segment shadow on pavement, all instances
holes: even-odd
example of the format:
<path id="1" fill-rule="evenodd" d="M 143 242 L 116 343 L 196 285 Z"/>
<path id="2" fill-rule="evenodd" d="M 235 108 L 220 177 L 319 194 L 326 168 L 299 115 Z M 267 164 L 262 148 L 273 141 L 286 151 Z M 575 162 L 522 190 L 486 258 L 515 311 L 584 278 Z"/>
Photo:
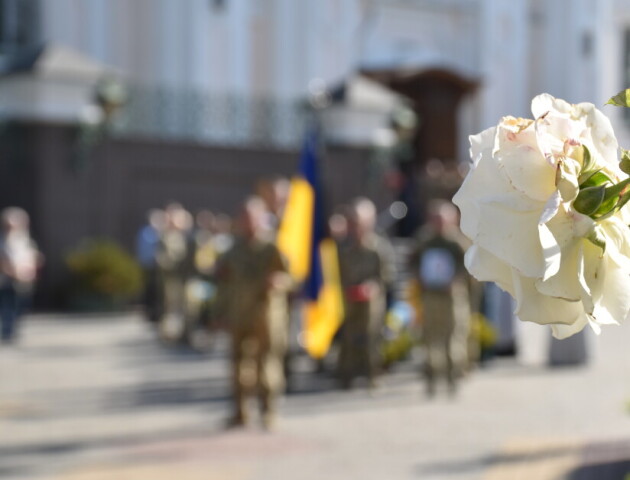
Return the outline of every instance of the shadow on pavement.
<path id="1" fill-rule="evenodd" d="M 230 397 L 229 387 L 224 379 L 194 379 L 183 381 L 170 381 L 146 383 L 137 385 L 129 389 L 115 391 L 104 400 L 103 405 L 105 410 L 115 410 L 164 406 L 206 404 L 228 401 Z"/>
<path id="2" fill-rule="evenodd" d="M 6 459 L 10 456 L 29 455 L 37 454 L 44 455 L 54 455 L 93 448 L 120 447 L 132 446 L 154 442 L 158 443 L 168 439 L 172 441 L 179 439 L 186 440 L 196 437 L 203 438 L 224 434 L 226 430 L 218 426 L 205 425 L 206 429 L 201 427 L 195 432 L 190 428 L 138 434 L 133 435 L 125 434 L 105 436 L 92 439 L 76 441 L 55 441 L 46 443 L 0 447 L 0 458 Z"/>
<path id="3" fill-rule="evenodd" d="M 189 428 L 131 435 L 125 433 L 78 441 L 55 441 L 24 445 L 18 445 L 6 447 L 0 447 L 0 479 L 11 475 L 21 478 L 28 473 L 35 472 L 47 463 L 46 458 L 51 461 L 63 455 L 78 455 L 89 450 L 113 448 L 121 449 L 158 444 L 167 440 L 172 442 L 183 441 L 188 441 L 192 438 L 213 438 L 226 432 L 220 425 L 208 425 L 199 425 L 197 430 Z M 29 457 L 37 457 L 38 465 L 33 464 Z"/>
<path id="4" fill-rule="evenodd" d="M 416 468 L 417 477 L 423 478 L 427 475 L 449 475 L 468 474 L 495 468 L 503 474 L 491 478 L 530 478 L 538 480 L 547 480 L 552 478 L 556 480 L 625 480 L 630 478 L 630 441 L 625 440 L 585 443 L 577 443 L 554 446 L 545 446 L 542 438 L 539 446 L 531 446 L 514 453 L 505 453 L 484 457 L 463 459 L 457 462 L 452 461 L 428 463 Z M 556 470 L 550 469 L 549 476 L 544 476 L 550 466 L 572 469 L 559 476 Z M 566 461 L 575 467 L 564 467 Z"/>
<path id="5" fill-rule="evenodd" d="M 472 471 L 481 471 L 485 469 L 499 465 L 515 464 L 519 463 L 543 461 L 552 458 L 576 451 L 574 446 L 565 446 L 567 447 L 546 448 L 546 449 L 533 452 L 502 454 L 476 458 L 468 458 L 455 462 L 453 461 L 428 463 L 420 466 L 416 469 L 417 473 L 420 478 L 430 474 L 434 475 L 438 474 L 449 475 L 468 473 Z"/>
<path id="6" fill-rule="evenodd" d="M 613 462 L 582 466 L 572 471 L 566 478 L 566 480 L 622 480 L 627 479 L 630 474 L 630 459 L 625 460 L 613 461 Z"/>

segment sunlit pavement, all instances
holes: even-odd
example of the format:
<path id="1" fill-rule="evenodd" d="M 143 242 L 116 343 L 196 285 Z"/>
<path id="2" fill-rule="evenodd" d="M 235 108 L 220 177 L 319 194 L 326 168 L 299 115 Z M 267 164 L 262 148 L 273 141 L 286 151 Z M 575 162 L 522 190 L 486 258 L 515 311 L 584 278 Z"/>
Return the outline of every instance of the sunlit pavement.
<path id="1" fill-rule="evenodd" d="M 156 479 L 196 480 L 371 479 L 572 479 L 622 479 L 630 469 L 630 415 L 625 407 L 630 398 L 630 326 L 607 329 L 596 341 L 595 359 L 588 367 L 553 369 L 521 367 L 512 360 L 500 360 L 468 377 L 455 400 L 440 394 L 434 402 L 426 399 L 412 363 L 404 364 L 382 381 L 381 388 L 371 395 L 359 384 L 351 392 L 336 391 L 330 378 L 312 375 L 313 364 L 302 358 L 296 362 L 295 392 L 284 399 L 276 432 L 263 433 L 255 422 L 247 429 L 225 432 L 221 426 L 228 412 L 228 370 L 225 341 L 220 339 L 208 354 L 158 343 L 152 330 L 135 315 L 83 317 L 35 316 L 26 320 L 21 340 L 16 346 L 0 346 L 0 479 L 117 480 Z"/>

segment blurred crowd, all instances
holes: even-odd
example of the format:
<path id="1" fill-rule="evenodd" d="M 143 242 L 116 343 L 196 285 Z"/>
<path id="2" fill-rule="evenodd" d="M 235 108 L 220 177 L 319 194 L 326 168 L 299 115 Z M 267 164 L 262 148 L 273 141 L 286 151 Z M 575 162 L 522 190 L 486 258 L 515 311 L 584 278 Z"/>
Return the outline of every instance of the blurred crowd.
<path id="1" fill-rule="evenodd" d="M 292 359 L 307 351 L 313 358 L 316 373 L 335 376 L 340 388 L 350 389 L 360 381 L 370 390 L 378 389 L 381 376 L 399 361 L 411 358 L 419 364 L 429 398 L 444 386 L 447 393 L 454 396 L 461 379 L 485 356 L 497 335 L 482 313 L 482 288 L 469 277 L 464 266 L 465 241 L 458 228 L 458 213 L 439 184 L 445 179 L 454 179 L 447 189 L 457 185 L 458 171 L 452 170 L 450 177 L 442 164 L 428 162 L 425 192 L 435 192 L 430 198 L 422 198 L 422 222 L 415 234 L 404 239 L 397 236 L 404 203 L 400 198 L 379 212 L 374 202 L 364 196 L 332 208 L 324 227 L 328 250 L 320 278 L 298 278 L 280 238 L 293 183 L 285 177 L 269 177 L 258 182 L 252 195 L 245 199 L 235 217 L 205 209 L 192 213 L 177 201 L 149 211 L 136 236 L 135 256 L 143 275 L 142 309 L 159 339 L 167 345 L 184 344 L 199 350 L 211 349 L 220 332 L 230 333 L 234 407 L 228 426 L 245 425 L 249 420 L 248 397 L 259 396 L 262 424 L 269 429 L 275 422 L 277 397 L 291 385 Z M 29 215 L 23 210 L 12 206 L 0 212 L 0 312 L 2 340 L 9 343 L 17 337 L 19 318 L 29 301 L 43 258 L 29 232 Z M 313 290 L 313 282 L 331 298 L 338 298 L 338 310 L 318 310 L 320 323 L 324 315 L 325 329 L 318 327 L 319 347 L 315 351 L 308 346 L 313 308 L 308 292 Z M 324 271 L 336 271 L 335 283 L 324 286 Z"/>
<path id="2" fill-rule="evenodd" d="M 147 222 L 138 233 L 136 243 L 137 259 L 144 272 L 145 286 L 143 302 L 148 320 L 155 324 L 162 338 L 194 344 L 196 340 L 195 334 L 204 332 L 219 317 L 212 312 L 216 297 L 216 288 L 211 279 L 218 258 L 231 248 L 233 241 L 232 218 L 223 214 L 216 215 L 209 210 L 201 210 L 194 216 L 179 203 L 171 202 L 163 209 L 151 209 L 147 215 Z"/>
<path id="3" fill-rule="evenodd" d="M 193 216 L 178 202 L 148 212 L 146 224 L 138 231 L 137 256 L 145 275 L 144 304 L 147 318 L 164 341 L 186 343 L 195 348 L 209 348 L 218 330 L 230 332 L 233 378 L 233 411 L 227 425 L 238 426 L 248 423 L 247 399 L 254 394 L 259 398 L 263 426 L 270 429 L 274 425 L 277 398 L 284 390 L 291 372 L 292 346 L 304 324 L 303 285 L 293 277 L 276 241 L 291 184 L 287 178 L 278 177 L 261 181 L 252 196 L 245 199 L 236 218 L 202 209 Z M 334 241 L 338 261 L 339 285 L 343 302 L 343 318 L 326 357 L 316 359 L 318 371 L 335 375 L 341 388 L 350 389 L 362 377 L 370 390 L 378 388 L 380 376 L 397 361 L 409 358 L 415 346 L 420 346 L 422 371 L 428 396 L 433 396 L 442 380 L 449 394 L 455 394 L 461 378 L 474 367 L 492 334 L 491 328 L 479 313 L 480 289 L 466 273 L 463 261 L 465 246 L 458 229 L 458 211 L 449 201 L 437 199 L 427 202 L 424 224 L 403 251 L 378 227 L 379 211 L 370 199 L 363 197 L 334 208 L 327 224 L 329 237 Z"/>

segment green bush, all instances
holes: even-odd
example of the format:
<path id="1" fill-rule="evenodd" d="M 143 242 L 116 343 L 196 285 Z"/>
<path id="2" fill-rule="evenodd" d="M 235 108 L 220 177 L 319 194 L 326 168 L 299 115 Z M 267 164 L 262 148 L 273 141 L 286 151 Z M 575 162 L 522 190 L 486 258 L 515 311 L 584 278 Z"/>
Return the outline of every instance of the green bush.
<path id="1" fill-rule="evenodd" d="M 92 296 L 114 304 L 124 304 L 138 295 L 143 287 L 143 273 L 137 261 L 118 244 L 109 240 L 86 240 L 66 256 L 66 264 L 72 275 L 72 295 Z"/>

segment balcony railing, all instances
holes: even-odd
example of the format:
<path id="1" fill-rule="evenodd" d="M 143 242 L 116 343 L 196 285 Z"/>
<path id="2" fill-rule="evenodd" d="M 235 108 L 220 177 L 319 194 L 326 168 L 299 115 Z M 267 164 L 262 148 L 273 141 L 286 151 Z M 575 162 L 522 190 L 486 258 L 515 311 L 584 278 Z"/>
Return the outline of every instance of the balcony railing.
<path id="1" fill-rule="evenodd" d="M 129 100 L 116 120 L 114 131 L 118 136 L 137 136 L 233 146 L 265 146 L 279 148 L 292 148 L 300 145 L 307 116 L 306 110 L 302 102 L 269 98 L 240 96 L 227 94 L 211 94 L 199 91 L 161 87 L 131 86 L 129 90 Z"/>

